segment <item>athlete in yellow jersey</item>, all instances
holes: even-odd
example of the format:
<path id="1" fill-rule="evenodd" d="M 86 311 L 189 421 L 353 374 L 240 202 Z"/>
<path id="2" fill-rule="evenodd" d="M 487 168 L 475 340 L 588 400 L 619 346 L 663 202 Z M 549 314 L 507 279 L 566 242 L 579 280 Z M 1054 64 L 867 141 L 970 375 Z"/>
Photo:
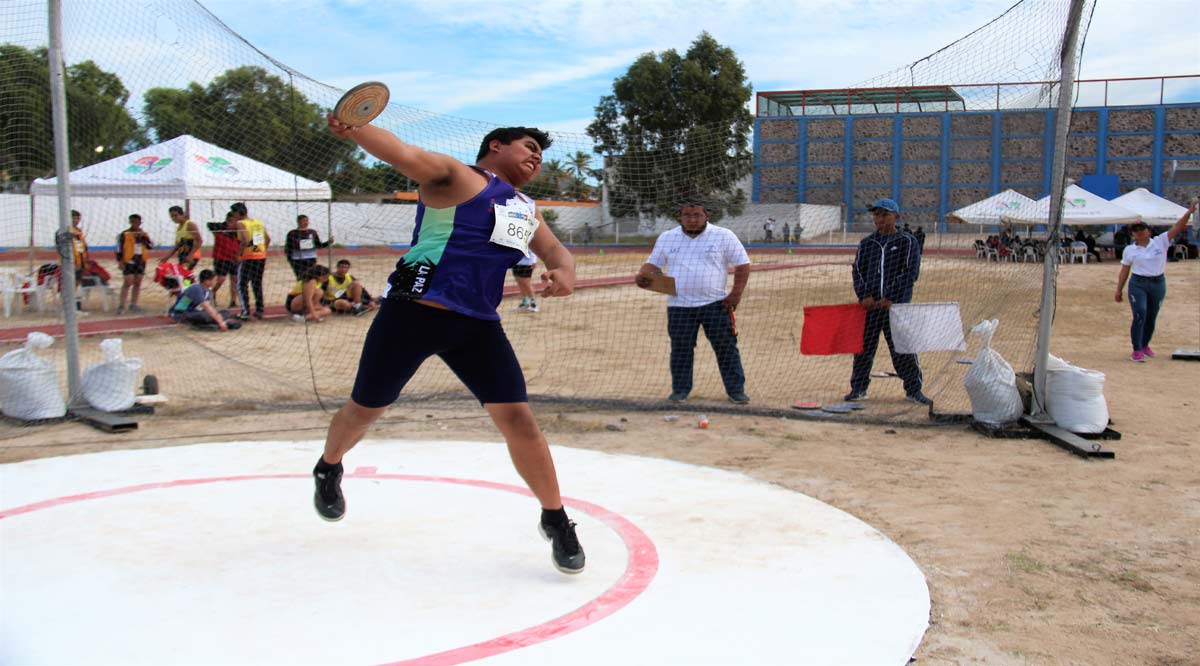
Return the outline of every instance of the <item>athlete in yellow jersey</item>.
<path id="1" fill-rule="evenodd" d="M 360 315 L 375 308 L 376 305 L 364 288 L 349 272 L 351 265 L 350 260 L 342 259 L 337 263 L 335 272 L 328 276 L 324 283 L 324 302 L 330 305 L 335 313 Z"/>
<path id="2" fill-rule="evenodd" d="M 194 270 L 201 257 L 201 249 L 203 242 L 198 225 L 188 219 L 181 207 L 172 205 L 169 209 L 169 215 L 176 226 L 175 243 L 171 251 L 158 262 L 163 263 L 169 261 L 172 257 L 177 256 L 180 265 L 190 271 Z"/>
<path id="3" fill-rule="evenodd" d="M 271 239 L 264 224 L 260 220 L 249 218 L 246 204 L 239 202 L 232 205 L 230 210 L 236 215 L 238 221 L 239 237 L 242 249 L 238 274 L 238 287 L 243 309 L 237 318 L 245 320 L 250 318 L 249 293 L 252 286 L 255 299 L 255 309 L 253 315 L 256 319 L 262 319 L 264 311 L 263 282 L 267 252 Z"/>
<path id="4" fill-rule="evenodd" d="M 323 302 L 323 281 L 330 275 L 327 267 L 318 264 L 308 268 L 302 277 L 295 284 L 289 292 L 285 301 L 285 307 L 292 314 L 293 320 L 302 322 L 307 319 L 318 323 L 331 314 L 331 310 Z"/>
<path id="5" fill-rule="evenodd" d="M 141 230 L 142 217 L 137 214 L 130 214 L 129 219 L 130 227 L 118 234 L 116 241 L 116 258 L 124 277 L 117 314 L 124 314 L 128 297 L 129 301 L 129 312 L 134 313 L 141 312 L 141 308 L 137 305 L 142 281 L 145 271 L 145 259 L 147 252 L 153 245 L 148 234 Z"/>
<path id="6" fill-rule="evenodd" d="M 79 278 L 81 271 L 86 265 L 88 260 L 88 249 L 84 234 L 80 226 L 81 222 L 81 213 L 76 210 L 71 210 L 71 217 L 72 227 L 71 231 L 74 261 L 76 270 L 76 278 Z"/>

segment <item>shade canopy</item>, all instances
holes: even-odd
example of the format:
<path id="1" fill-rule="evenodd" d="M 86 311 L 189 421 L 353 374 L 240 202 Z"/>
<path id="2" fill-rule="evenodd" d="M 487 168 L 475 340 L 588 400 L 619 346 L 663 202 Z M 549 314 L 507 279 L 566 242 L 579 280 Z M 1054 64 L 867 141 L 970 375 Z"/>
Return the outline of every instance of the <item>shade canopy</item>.
<path id="1" fill-rule="evenodd" d="M 1016 191 L 1009 189 L 970 205 L 947 214 L 947 221 L 955 223 L 961 223 L 987 225 L 997 225 L 1001 223 L 1001 218 L 1007 215 L 1015 214 L 1032 208 L 1035 204 L 1034 200 Z"/>
<path id="2" fill-rule="evenodd" d="M 1141 220 L 1138 214 L 1107 200 L 1072 183 L 1066 189 L 1063 196 L 1063 208 L 1061 224 L 1075 226 L 1128 224 Z M 1048 224 L 1050 215 L 1050 196 L 1038 200 L 1031 206 L 1001 216 L 1002 221 L 1017 224 Z"/>
<path id="3" fill-rule="evenodd" d="M 1160 225 L 1173 224 L 1187 212 L 1186 208 L 1157 195 L 1143 188 L 1139 188 L 1111 200 L 1111 202 L 1140 215 L 1143 221 L 1152 225 Z"/>
<path id="4" fill-rule="evenodd" d="M 315 182 L 187 135 L 181 135 L 170 140 L 71 172 L 70 179 L 72 197 L 155 197 L 177 199 L 256 200 L 331 200 L 331 190 L 327 182 Z M 35 180 L 31 187 L 31 195 L 57 195 L 57 178 Z"/>

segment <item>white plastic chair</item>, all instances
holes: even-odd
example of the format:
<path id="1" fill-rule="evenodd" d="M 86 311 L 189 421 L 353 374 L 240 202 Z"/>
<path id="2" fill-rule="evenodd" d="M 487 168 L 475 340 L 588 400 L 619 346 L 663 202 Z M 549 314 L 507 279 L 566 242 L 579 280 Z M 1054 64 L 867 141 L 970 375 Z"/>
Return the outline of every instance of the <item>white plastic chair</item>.
<path id="1" fill-rule="evenodd" d="M 3 309 L 4 317 L 11 317 L 14 304 L 23 305 L 32 305 L 36 311 L 41 312 L 45 310 L 45 291 L 46 285 L 38 285 L 35 277 L 26 276 L 16 272 L 6 270 L 0 272 L 0 297 L 3 301 Z"/>
<path id="2" fill-rule="evenodd" d="M 1074 264 L 1076 259 L 1079 259 L 1081 263 L 1087 264 L 1089 256 L 1086 243 L 1077 241 L 1070 244 L 1069 253 L 1069 262 Z"/>
<path id="3" fill-rule="evenodd" d="M 1170 255 L 1173 259 L 1182 261 L 1188 259 L 1188 248 L 1185 246 L 1177 244 L 1170 246 Z"/>
<path id="4" fill-rule="evenodd" d="M 98 285 L 93 285 L 77 287 L 77 299 L 82 305 L 86 306 L 90 299 L 90 295 L 94 292 L 99 292 L 101 300 L 102 311 L 106 313 L 109 311 L 109 297 L 115 295 L 112 287 L 103 283 Z"/>

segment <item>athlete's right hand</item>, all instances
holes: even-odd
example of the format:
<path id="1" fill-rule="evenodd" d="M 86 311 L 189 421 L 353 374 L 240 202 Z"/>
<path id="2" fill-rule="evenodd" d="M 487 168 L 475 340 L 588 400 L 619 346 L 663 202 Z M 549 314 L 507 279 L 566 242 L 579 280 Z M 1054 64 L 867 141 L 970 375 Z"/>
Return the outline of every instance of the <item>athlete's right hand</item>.
<path id="1" fill-rule="evenodd" d="M 347 125 L 339 120 L 330 113 L 327 117 L 328 124 L 331 132 L 336 136 L 343 138 L 352 138 L 352 134 L 357 128 Z"/>

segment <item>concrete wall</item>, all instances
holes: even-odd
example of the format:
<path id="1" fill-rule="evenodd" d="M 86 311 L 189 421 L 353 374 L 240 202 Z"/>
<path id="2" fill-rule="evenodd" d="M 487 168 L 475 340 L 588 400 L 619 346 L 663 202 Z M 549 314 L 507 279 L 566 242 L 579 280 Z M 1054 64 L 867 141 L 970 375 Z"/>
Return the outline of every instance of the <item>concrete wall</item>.
<path id="1" fill-rule="evenodd" d="M 853 216 L 878 197 L 892 197 L 899 202 L 911 226 L 939 224 L 949 212 L 1011 187 L 1035 199 L 1049 194 L 1055 111 L 1039 109 L 984 112 L 946 112 L 758 119 L 756 125 L 753 200 L 762 203 L 805 203 L 849 206 Z M 1200 103 L 1137 107 L 1075 108 L 1068 143 L 1067 176 L 1076 179 L 1088 174 L 1116 174 L 1123 192 L 1142 187 L 1182 204 L 1200 191 L 1200 181 L 1171 181 L 1171 163 L 1184 167 L 1200 166 Z"/>

